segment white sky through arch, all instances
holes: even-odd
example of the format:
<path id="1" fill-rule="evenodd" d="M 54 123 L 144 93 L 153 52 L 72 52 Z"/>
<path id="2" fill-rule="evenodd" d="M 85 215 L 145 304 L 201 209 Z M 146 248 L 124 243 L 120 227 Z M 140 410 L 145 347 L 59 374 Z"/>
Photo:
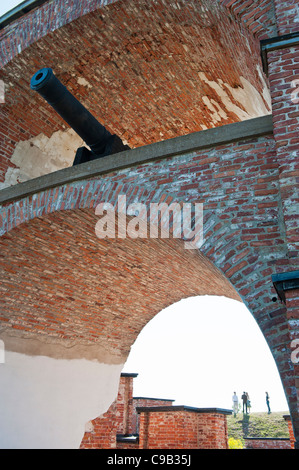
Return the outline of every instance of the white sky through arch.
<path id="1" fill-rule="evenodd" d="M 181 404 L 198 407 L 214 407 L 232 409 L 231 395 L 236 391 L 240 402 L 243 391 L 248 392 L 252 403 L 252 412 L 267 411 L 265 394 L 268 390 L 272 411 L 288 411 L 288 406 L 275 362 L 264 337 L 253 317 L 243 303 L 223 297 L 202 296 L 185 299 L 165 309 L 153 318 L 141 332 L 132 348 L 123 371 L 140 374 L 134 380 L 134 396 L 175 399 L 174 405 Z"/>

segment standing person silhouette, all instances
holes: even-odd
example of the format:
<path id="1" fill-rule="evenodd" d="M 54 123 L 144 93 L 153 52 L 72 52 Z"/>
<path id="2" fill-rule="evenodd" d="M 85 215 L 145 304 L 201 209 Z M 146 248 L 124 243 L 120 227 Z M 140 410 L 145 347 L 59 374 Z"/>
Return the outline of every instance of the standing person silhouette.
<path id="1" fill-rule="evenodd" d="M 246 392 L 247 398 L 247 405 L 248 413 L 250 414 L 251 407 L 251 403 L 248 392 Z"/>
<path id="2" fill-rule="evenodd" d="M 266 402 L 268 409 L 268 414 L 272 413 L 271 412 L 270 405 L 270 400 L 269 402 L 270 398 L 268 392 L 266 392 Z"/>
<path id="3" fill-rule="evenodd" d="M 236 414 L 238 413 L 238 398 L 236 394 L 236 392 L 234 392 L 234 394 L 232 398 L 233 404 L 233 409 L 234 415 L 236 418 Z"/>
<path id="4" fill-rule="evenodd" d="M 242 398 L 243 404 L 243 412 L 244 414 L 244 409 L 245 407 L 245 412 L 247 415 L 247 396 L 245 392 L 246 391 L 244 391 L 241 398 Z"/>

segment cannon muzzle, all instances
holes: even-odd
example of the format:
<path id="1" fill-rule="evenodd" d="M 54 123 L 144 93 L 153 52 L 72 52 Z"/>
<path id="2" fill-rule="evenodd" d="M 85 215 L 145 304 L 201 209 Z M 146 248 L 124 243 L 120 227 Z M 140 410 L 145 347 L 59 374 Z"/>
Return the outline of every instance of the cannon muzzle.
<path id="1" fill-rule="evenodd" d="M 54 74 L 51 68 L 43 68 L 34 74 L 30 83 L 30 88 L 38 92 L 84 141 L 90 149 L 82 147 L 77 150 L 73 165 L 74 165 L 120 152 L 129 149 L 128 145 L 124 145 L 119 137 L 112 134 L 101 124 L 97 120 L 67 89 Z"/>

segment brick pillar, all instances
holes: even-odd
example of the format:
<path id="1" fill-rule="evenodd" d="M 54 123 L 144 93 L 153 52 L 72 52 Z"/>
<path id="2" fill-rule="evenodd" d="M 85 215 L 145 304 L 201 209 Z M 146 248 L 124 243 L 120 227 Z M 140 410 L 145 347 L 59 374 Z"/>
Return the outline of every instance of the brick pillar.
<path id="1" fill-rule="evenodd" d="M 291 361 L 294 368 L 295 382 L 296 394 L 293 398 L 293 407 L 296 408 L 297 412 L 292 414 L 292 422 L 288 422 L 290 433 L 291 434 L 290 426 L 291 427 L 293 423 L 293 432 L 294 446 L 297 450 L 299 447 L 299 435 L 298 431 L 299 427 L 299 333 L 298 329 L 299 325 L 299 288 L 285 292 L 287 311 L 290 334 L 292 355 L 291 356 Z"/>
<path id="2" fill-rule="evenodd" d="M 287 420 L 288 426 L 288 427 L 290 438 L 291 447 L 294 448 L 295 440 L 294 435 L 293 428 L 290 416 L 289 415 L 285 415 L 284 418 L 286 422 Z"/>
<path id="3" fill-rule="evenodd" d="M 273 131 L 276 145 L 277 161 L 279 165 L 279 178 L 285 236 L 288 249 L 285 258 L 278 267 L 278 273 L 298 271 L 298 237 L 297 233 L 298 227 L 298 215 L 299 193 L 298 187 L 299 147 L 299 31 L 299 24 L 295 20 L 298 13 L 298 0 L 274 0 L 276 16 L 278 36 L 261 42 L 262 53 L 264 60 L 264 64 L 269 80 L 272 103 Z M 290 379 L 290 387 L 292 391 L 289 401 L 290 411 L 293 424 L 295 440 L 295 447 L 299 449 L 299 423 L 298 390 L 299 375 L 298 364 L 294 363 L 290 365 L 294 375 Z M 290 335 L 290 351 L 291 349 L 291 341 L 299 337 L 298 327 L 299 313 L 297 297 L 293 290 L 285 292 L 285 302 Z"/>

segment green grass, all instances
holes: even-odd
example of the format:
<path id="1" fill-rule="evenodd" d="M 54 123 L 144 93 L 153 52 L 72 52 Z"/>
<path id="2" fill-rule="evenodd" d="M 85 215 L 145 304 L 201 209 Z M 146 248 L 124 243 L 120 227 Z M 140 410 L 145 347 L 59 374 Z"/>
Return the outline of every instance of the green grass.
<path id="1" fill-rule="evenodd" d="M 285 412 L 274 412 L 270 414 L 260 412 L 252 413 L 247 415 L 239 412 L 236 417 L 232 415 L 227 416 L 228 432 L 228 438 L 240 439 L 244 444 L 244 438 L 251 438 L 256 437 L 263 438 L 268 437 L 289 438 L 288 424 L 282 416 L 289 414 L 286 410 Z"/>

